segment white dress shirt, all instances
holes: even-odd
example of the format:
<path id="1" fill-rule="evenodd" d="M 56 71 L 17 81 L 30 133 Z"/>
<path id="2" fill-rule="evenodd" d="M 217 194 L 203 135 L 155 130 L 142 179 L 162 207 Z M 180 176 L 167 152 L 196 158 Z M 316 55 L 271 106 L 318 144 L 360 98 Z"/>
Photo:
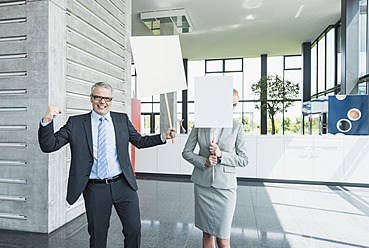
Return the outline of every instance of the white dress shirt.
<path id="1" fill-rule="evenodd" d="M 107 134 L 106 139 L 107 150 L 108 170 L 108 178 L 121 174 L 122 170 L 119 163 L 117 154 L 115 134 L 114 127 L 110 113 L 109 111 L 104 117 L 106 118 L 106 130 Z M 97 172 L 97 155 L 98 133 L 99 119 L 101 116 L 92 110 L 91 115 L 92 141 L 93 139 L 93 153 L 94 161 L 90 175 L 90 179 L 98 179 Z"/>

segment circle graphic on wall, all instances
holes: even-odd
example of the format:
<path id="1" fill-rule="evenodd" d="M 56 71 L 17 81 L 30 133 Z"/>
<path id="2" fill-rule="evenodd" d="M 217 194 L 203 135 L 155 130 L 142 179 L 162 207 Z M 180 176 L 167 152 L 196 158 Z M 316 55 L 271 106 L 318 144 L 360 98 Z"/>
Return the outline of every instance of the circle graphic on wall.
<path id="1" fill-rule="evenodd" d="M 339 100 L 344 100 L 346 97 L 346 95 L 336 95 L 336 98 Z"/>
<path id="2" fill-rule="evenodd" d="M 337 129 L 342 132 L 346 132 L 350 131 L 350 130 L 352 126 L 351 122 L 347 119 L 340 119 L 337 123 Z"/>
<path id="3" fill-rule="evenodd" d="M 353 108 L 349 110 L 347 114 L 348 118 L 353 121 L 355 121 L 359 119 L 360 119 L 361 115 L 361 111 L 360 110 L 356 108 Z"/>

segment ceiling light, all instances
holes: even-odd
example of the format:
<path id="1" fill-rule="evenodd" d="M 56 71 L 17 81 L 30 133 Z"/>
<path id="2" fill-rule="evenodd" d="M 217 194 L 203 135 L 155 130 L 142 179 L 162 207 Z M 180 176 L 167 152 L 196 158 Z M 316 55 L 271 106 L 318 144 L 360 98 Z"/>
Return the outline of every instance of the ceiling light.
<path id="1" fill-rule="evenodd" d="M 298 10 L 295 16 L 295 18 L 298 18 L 300 15 L 304 7 L 304 5 L 301 5 Z"/>
<path id="2" fill-rule="evenodd" d="M 160 34 L 160 24 L 165 23 L 173 23 L 177 29 L 177 33 L 187 33 L 192 31 L 192 25 L 185 9 L 175 9 L 155 11 L 145 12 L 140 13 L 140 18 L 145 25 L 155 34 Z"/>

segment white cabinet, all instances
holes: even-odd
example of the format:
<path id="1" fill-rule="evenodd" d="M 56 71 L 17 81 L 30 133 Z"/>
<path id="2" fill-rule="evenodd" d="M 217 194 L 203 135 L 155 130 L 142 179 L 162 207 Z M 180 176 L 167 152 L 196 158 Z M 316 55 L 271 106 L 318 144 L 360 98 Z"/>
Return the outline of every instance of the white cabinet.
<path id="1" fill-rule="evenodd" d="M 330 182 L 369 183 L 369 136 L 282 136 L 246 135 L 247 154 L 249 159 L 249 165 L 244 168 L 237 166 L 237 177 L 296 180 Z M 170 140 L 165 145 L 142 149 L 136 149 L 136 172 L 191 175 L 193 169 L 193 165 L 184 160 L 181 155 L 188 136 L 179 134 L 176 138 L 174 145 Z M 194 151 L 198 153 L 198 146 Z"/>
<path id="2" fill-rule="evenodd" d="M 313 136 L 285 136 L 285 179 L 294 180 L 313 180 L 314 175 L 313 144 Z"/>
<path id="3" fill-rule="evenodd" d="M 345 173 L 344 180 L 345 182 L 356 183 L 364 183 L 369 184 L 369 139 L 366 137 L 347 137 L 344 141 L 344 169 Z"/>
<path id="4" fill-rule="evenodd" d="M 265 137 L 261 136 L 261 137 L 257 138 L 257 178 L 284 179 L 284 136 Z"/>
<path id="5" fill-rule="evenodd" d="M 331 136 L 314 136 L 314 149 L 313 153 L 314 159 L 314 181 L 327 181 L 342 182 L 344 173 L 343 160 L 343 137 Z"/>
<path id="6" fill-rule="evenodd" d="M 246 136 L 246 143 L 247 153 L 249 164 L 245 167 L 237 167 L 236 172 L 237 170 L 237 177 L 241 177 L 256 178 L 257 176 L 257 138 L 253 136 Z"/>
<path id="7" fill-rule="evenodd" d="M 135 148 L 135 171 L 138 172 L 143 172 L 148 173 L 153 172 L 157 172 L 157 167 L 158 163 L 157 158 L 158 154 L 157 147 L 150 147 L 152 148 L 147 148 L 139 149 Z"/>
<path id="8" fill-rule="evenodd" d="M 161 173 L 166 174 L 164 173 L 173 174 L 180 174 L 181 170 L 181 151 L 182 153 L 180 139 L 176 138 L 174 143 L 173 144 L 171 140 L 167 140 L 167 143 L 163 145 L 157 146 L 158 152 L 158 160 L 157 173 Z"/>
<path id="9" fill-rule="evenodd" d="M 181 172 L 179 173 L 184 174 L 186 174 L 191 175 L 193 170 L 193 165 L 182 158 L 182 154 L 181 157 L 180 162 Z M 180 138 L 181 146 L 181 155 L 183 150 L 183 149 L 186 143 L 188 135 L 181 135 L 181 140 Z M 197 154 L 199 149 L 197 145 L 194 151 Z"/>

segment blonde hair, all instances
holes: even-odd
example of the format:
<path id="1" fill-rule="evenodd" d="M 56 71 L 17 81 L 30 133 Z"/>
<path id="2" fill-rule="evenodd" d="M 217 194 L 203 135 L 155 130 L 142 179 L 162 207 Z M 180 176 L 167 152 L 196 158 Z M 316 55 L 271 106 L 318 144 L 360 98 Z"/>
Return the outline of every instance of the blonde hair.
<path id="1" fill-rule="evenodd" d="M 238 94 L 237 90 L 233 89 L 233 96 L 237 97 L 238 98 L 239 98 L 239 94 Z"/>

